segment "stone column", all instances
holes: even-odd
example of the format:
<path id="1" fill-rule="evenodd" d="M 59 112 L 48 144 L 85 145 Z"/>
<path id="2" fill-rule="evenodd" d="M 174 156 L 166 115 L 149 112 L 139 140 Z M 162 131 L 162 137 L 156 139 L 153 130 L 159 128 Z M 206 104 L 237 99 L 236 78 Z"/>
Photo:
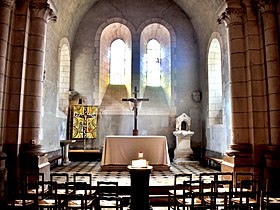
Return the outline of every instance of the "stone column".
<path id="1" fill-rule="evenodd" d="M 35 144 L 40 144 L 41 126 L 42 97 L 43 79 L 44 65 L 45 43 L 46 36 L 47 22 L 56 18 L 47 0 L 33 0 L 30 5 L 30 23 L 28 45 L 27 59 L 26 63 L 25 82 L 24 92 L 23 113 L 23 120 L 22 143 L 26 143 L 29 144 L 33 139 Z"/>
<path id="2" fill-rule="evenodd" d="M 0 0 L 0 56 L 0 119 L 3 119 L 4 107 L 5 78 L 7 65 L 7 61 L 8 45 L 10 33 L 10 26 L 11 14 L 12 10 L 15 0 Z M 5 162 L 7 156 L 6 155 L 3 151 L 3 141 L 4 143 L 3 134 L 3 120 L 0 120 L 0 209 L 4 208 L 4 200 L 6 196 L 5 193 L 6 189 L 7 177 L 7 171 L 6 167 Z"/>
<path id="3" fill-rule="evenodd" d="M 265 65 L 267 85 L 267 91 L 269 119 L 269 143 L 266 154 L 266 164 L 268 168 L 272 168 L 280 170 L 280 99 L 279 101 L 280 95 L 279 91 L 280 89 L 280 78 L 279 51 L 279 30 L 277 22 L 277 16 L 276 7 L 277 1 L 273 0 L 259 0 L 258 5 L 262 20 L 263 33 L 265 58 Z"/>
<path id="4" fill-rule="evenodd" d="M 5 80 L 7 64 L 8 45 L 10 33 L 11 15 L 13 5 L 15 0 L 0 0 L 0 52 L 0 119 L 3 119 L 4 105 Z M 1 135 L 0 136 L 0 151 L 2 151 L 3 140 L 3 136 Z M 4 121 L 0 120 L 0 135 L 1 133 L 2 135 L 3 122 Z"/>
<path id="5" fill-rule="evenodd" d="M 22 126 L 22 130 L 20 150 L 20 169 L 21 173 L 30 172 L 28 171 L 45 173 L 45 177 L 48 177 L 50 172 L 50 165 L 48 161 L 47 155 L 40 144 L 41 135 L 41 122 L 42 100 L 42 95 L 43 81 L 45 45 L 47 22 L 50 20 L 55 20 L 56 18 L 49 2 L 49 0 L 34 0 L 29 3 L 30 17 L 30 24 L 28 34 L 28 44 L 26 64 L 26 69 L 24 77 L 25 81 L 23 101 Z"/>
<path id="6" fill-rule="evenodd" d="M 252 146 L 250 143 L 249 124 L 248 117 L 248 91 L 246 71 L 246 66 L 245 45 L 243 19 L 244 11 L 239 0 L 226 0 L 227 6 L 226 10 L 222 14 L 220 19 L 226 22 L 228 29 L 229 46 L 230 54 L 230 60 L 231 91 L 232 131 L 232 142 L 229 149 L 226 153 L 222 167 L 222 171 L 233 171 L 240 170 L 244 171 L 244 167 L 252 164 L 251 160 L 252 152 Z M 251 170 L 250 168 L 246 168 L 246 170 Z"/>
<path id="7" fill-rule="evenodd" d="M 0 119 L 2 119 L 4 107 L 4 92 L 5 80 L 7 61 L 8 46 L 10 31 L 10 24 L 12 8 L 15 0 L 0 0 L 0 52 Z M 2 137 L 4 136 L 0 135 L 0 145 L 2 148 L 3 141 Z M 0 120 L 0 133 L 2 133 L 2 129 L 3 125 L 2 124 L 2 120 Z"/>

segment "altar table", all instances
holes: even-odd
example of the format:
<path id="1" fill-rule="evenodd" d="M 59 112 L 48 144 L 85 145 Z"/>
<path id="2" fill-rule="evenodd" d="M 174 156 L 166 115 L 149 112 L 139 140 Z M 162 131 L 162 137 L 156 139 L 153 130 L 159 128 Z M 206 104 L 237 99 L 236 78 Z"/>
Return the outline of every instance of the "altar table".
<path id="1" fill-rule="evenodd" d="M 153 166 L 155 170 L 170 170 L 170 162 L 168 150 L 167 141 L 165 136 L 106 136 L 104 144 L 102 157 L 101 164 L 101 169 L 109 171 L 114 170 L 126 170 L 128 165 L 130 165 L 132 160 L 138 159 L 138 153 L 141 152 L 143 153 L 143 159 L 149 160 L 149 165 Z"/>

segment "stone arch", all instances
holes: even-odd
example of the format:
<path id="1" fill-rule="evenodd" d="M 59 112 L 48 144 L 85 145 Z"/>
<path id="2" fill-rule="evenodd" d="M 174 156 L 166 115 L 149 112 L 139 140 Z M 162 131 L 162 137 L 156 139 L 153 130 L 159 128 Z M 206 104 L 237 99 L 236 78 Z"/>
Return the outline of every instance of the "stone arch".
<path id="1" fill-rule="evenodd" d="M 176 71 L 175 69 L 175 65 L 173 65 L 175 58 L 175 53 L 176 47 L 176 39 L 175 32 L 171 25 L 165 21 L 161 19 L 154 18 L 146 21 L 140 25 L 136 31 L 141 32 L 140 39 L 140 86 L 143 88 L 139 88 L 144 91 L 146 86 L 145 54 L 146 46 L 149 40 L 156 39 L 160 43 L 163 56 L 161 60 L 161 69 L 162 73 L 161 86 L 163 90 L 170 108 L 173 105 L 172 98 L 175 97 L 174 92 L 174 83 L 172 83 L 173 78 Z"/>
<path id="2" fill-rule="evenodd" d="M 131 68 L 132 34 L 135 30 L 131 23 L 121 18 L 112 18 L 107 20 L 107 21 L 100 25 L 96 33 L 94 47 L 95 48 L 94 52 L 95 64 L 94 68 L 94 72 L 97 76 L 97 79 L 93 81 L 95 87 L 98 87 L 98 94 L 95 95 L 96 104 L 100 104 L 105 93 L 107 87 L 109 83 L 109 63 L 108 50 L 112 41 L 113 41 L 119 38 L 123 40 L 126 43 L 128 51 L 127 52 L 127 60 L 130 61 L 126 64 L 128 69 Z M 131 83 L 131 71 L 126 71 L 126 88 L 129 94 L 131 93 L 130 87 Z"/>

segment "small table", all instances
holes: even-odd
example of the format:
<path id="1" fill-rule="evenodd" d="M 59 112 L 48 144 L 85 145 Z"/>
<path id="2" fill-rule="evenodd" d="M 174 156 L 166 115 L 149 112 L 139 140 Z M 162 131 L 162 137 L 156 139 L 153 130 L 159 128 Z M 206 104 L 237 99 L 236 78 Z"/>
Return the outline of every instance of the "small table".
<path id="1" fill-rule="evenodd" d="M 60 143 L 63 148 L 63 165 L 68 165 L 72 162 L 70 161 L 69 160 L 69 155 L 68 157 L 69 149 L 69 145 L 72 143 L 76 142 L 76 140 L 61 140 Z"/>
<path id="2" fill-rule="evenodd" d="M 149 180 L 151 172 L 153 168 L 152 166 L 142 167 L 132 167 L 130 164 L 128 167 L 130 173 L 131 181 L 131 202 L 129 208 L 131 210 L 152 210 L 152 207 L 150 206 L 149 199 Z"/>

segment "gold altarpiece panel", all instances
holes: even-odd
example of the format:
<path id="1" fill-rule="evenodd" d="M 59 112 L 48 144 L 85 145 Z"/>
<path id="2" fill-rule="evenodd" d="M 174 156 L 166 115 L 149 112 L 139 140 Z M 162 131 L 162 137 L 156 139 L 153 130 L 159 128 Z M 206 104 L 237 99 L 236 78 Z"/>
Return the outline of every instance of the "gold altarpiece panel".
<path id="1" fill-rule="evenodd" d="M 72 124 L 71 139 L 73 139 L 77 140 L 77 143 L 73 145 L 71 149 L 83 150 L 88 149 L 94 149 L 93 143 L 96 138 L 97 132 L 98 106 L 88 105 L 73 105 L 72 112 Z"/>

